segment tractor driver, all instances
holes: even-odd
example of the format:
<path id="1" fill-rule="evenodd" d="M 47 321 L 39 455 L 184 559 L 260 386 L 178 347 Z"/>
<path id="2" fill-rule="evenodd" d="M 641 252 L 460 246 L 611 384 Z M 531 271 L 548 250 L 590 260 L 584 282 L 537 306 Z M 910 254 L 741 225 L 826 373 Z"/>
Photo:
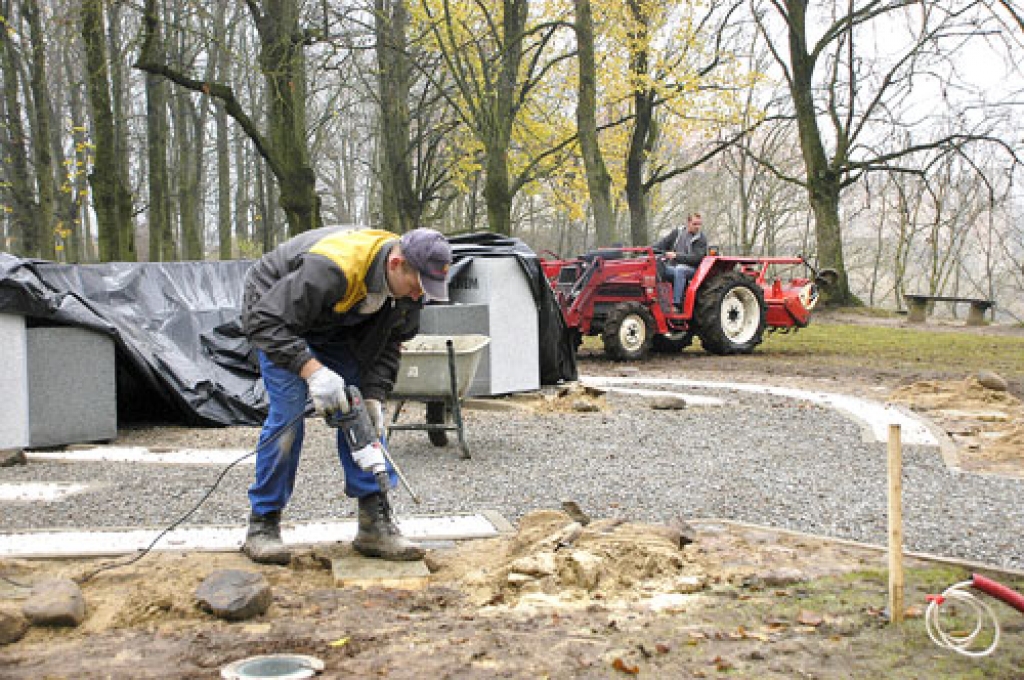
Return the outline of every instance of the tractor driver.
<path id="1" fill-rule="evenodd" d="M 709 252 L 706 238 L 702 231 L 702 217 L 697 211 L 688 215 L 686 229 L 675 228 L 652 245 L 655 251 L 663 251 L 668 262 L 667 268 L 673 279 L 673 302 L 676 313 L 682 311 L 682 302 L 685 291 L 700 262 Z"/>
<path id="2" fill-rule="evenodd" d="M 381 230 L 349 230 L 327 227 L 298 234 L 258 260 L 246 275 L 241 325 L 257 354 L 270 407 L 260 435 L 254 482 L 248 490 L 251 512 L 243 552 L 257 563 L 287 564 L 291 557 L 280 536 L 280 515 L 292 495 L 304 434 L 304 415 L 309 397 L 319 415 L 350 410 L 346 383 L 359 386 L 378 437 L 384 434 L 383 400 L 393 388 L 400 365 L 400 344 L 417 334 L 423 298 L 447 300 L 447 274 L 453 253 L 442 233 L 421 227 L 400 236 Z M 337 435 L 337 450 L 344 473 L 345 495 L 358 499 L 358 531 L 352 546 L 363 555 L 391 560 L 418 560 L 424 551 L 401 535 L 371 470 L 386 463 L 379 447 L 365 447 L 356 459 L 340 428 Z M 392 487 L 397 479 L 392 468 L 387 465 Z"/>

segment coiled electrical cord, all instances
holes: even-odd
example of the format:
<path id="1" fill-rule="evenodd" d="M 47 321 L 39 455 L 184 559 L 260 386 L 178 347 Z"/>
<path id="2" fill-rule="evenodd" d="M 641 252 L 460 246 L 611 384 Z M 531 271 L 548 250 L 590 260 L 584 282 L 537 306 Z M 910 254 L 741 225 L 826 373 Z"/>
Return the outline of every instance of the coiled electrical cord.
<path id="1" fill-rule="evenodd" d="M 998 599 L 1024 613 L 1024 596 L 1006 586 L 978 574 L 973 574 L 971 580 L 957 583 L 949 587 L 940 595 L 927 595 L 928 605 L 925 615 L 926 629 L 930 638 L 936 645 L 970 657 L 982 657 L 991 654 L 998 645 L 1001 631 L 998 619 L 990 606 L 967 589 L 974 588 Z M 971 610 L 975 619 L 974 627 L 969 633 L 949 632 L 943 629 L 939 618 L 942 606 L 948 602 L 954 602 L 964 605 Z M 985 630 L 987 625 L 993 630 L 991 642 L 983 648 L 973 649 L 980 634 Z"/>

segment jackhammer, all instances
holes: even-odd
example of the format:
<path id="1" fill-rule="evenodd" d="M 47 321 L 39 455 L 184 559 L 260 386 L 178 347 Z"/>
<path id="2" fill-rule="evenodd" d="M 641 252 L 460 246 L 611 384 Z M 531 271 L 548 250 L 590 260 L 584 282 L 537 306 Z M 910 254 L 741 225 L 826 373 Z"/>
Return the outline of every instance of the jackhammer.
<path id="1" fill-rule="evenodd" d="M 388 463 L 392 466 L 401 482 L 416 503 L 421 503 L 420 499 L 410 486 L 378 436 L 365 405 L 361 392 L 356 386 L 346 385 L 345 389 L 350 406 L 349 412 L 336 411 L 328 415 L 326 420 L 328 424 L 341 430 L 353 453 L 369 446 L 379 447 Z M 390 486 L 390 479 L 385 465 L 381 464 L 371 471 L 375 476 L 384 504 L 388 504 L 388 493 Z"/>

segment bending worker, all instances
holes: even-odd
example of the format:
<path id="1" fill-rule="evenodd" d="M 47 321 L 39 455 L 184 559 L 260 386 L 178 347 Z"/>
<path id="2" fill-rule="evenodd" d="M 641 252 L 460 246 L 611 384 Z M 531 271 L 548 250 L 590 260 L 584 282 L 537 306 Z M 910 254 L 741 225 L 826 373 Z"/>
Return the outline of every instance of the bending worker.
<path id="1" fill-rule="evenodd" d="M 702 259 L 708 254 L 707 240 L 701 230 L 702 220 L 700 213 L 695 212 L 688 215 L 686 229 L 681 229 L 677 227 L 653 244 L 652 248 L 658 251 L 664 251 L 666 258 L 674 263 L 667 266 L 673 277 L 673 302 L 676 312 L 680 312 L 685 291 Z"/>
<path id="2" fill-rule="evenodd" d="M 349 230 L 327 227 L 296 235 L 257 261 L 246 276 L 241 323 L 252 346 L 256 348 L 270 408 L 260 435 L 254 482 L 248 490 L 251 512 L 243 551 L 256 563 L 288 564 L 291 555 L 280 539 L 280 517 L 292 494 L 304 435 L 303 417 L 309 396 L 318 415 L 349 411 L 346 383 L 359 386 L 378 437 L 384 434 L 383 401 L 394 386 L 400 361 L 400 344 L 417 334 L 423 298 L 447 300 L 447 272 L 452 258 L 450 245 L 438 231 L 421 227 L 400 236 L 381 230 Z M 363 555 L 391 560 L 419 560 L 425 551 L 402 536 L 371 470 L 385 463 L 393 486 L 397 477 L 378 447 L 365 447 L 356 459 L 340 429 L 337 438 L 338 455 L 344 472 L 346 496 L 358 499 L 358 531 L 352 546 Z"/>

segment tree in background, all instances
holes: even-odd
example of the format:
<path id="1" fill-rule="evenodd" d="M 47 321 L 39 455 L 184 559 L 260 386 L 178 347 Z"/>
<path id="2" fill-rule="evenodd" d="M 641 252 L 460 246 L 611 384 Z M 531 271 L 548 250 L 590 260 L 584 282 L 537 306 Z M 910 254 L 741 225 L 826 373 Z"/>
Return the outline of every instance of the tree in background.
<path id="1" fill-rule="evenodd" d="M 90 118 L 95 140 L 95 159 L 89 178 L 96 210 L 99 240 L 99 258 L 104 261 L 133 261 L 137 259 L 132 218 L 132 196 L 126 174 L 128 147 L 124 144 L 119 144 L 112 91 L 124 84 L 111 81 L 108 54 L 106 47 L 107 35 L 104 10 L 106 4 L 101 0 L 83 0 L 80 9 L 81 31 L 86 53 L 86 79 Z"/>
<path id="2" fill-rule="evenodd" d="M 955 57 L 954 47 L 963 43 L 965 37 L 978 34 L 977 15 L 967 11 L 979 3 L 923 3 L 912 0 L 879 0 L 824 7 L 813 13 L 807 0 L 768 0 L 755 10 L 762 35 L 783 72 L 799 134 L 799 142 L 804 166 L 802 176 L 779 175 L 804 187 L 815 219 L 818 263 L 839 272 L 839 281 L 828 297 L 839 304 L 858 302 L 850 287 L 845 257 L 840 206 L 841 193 L 869 172 L 896 169 L 910 156 L 935 152 L 950 154 L 964 153 L 966 144 L 984 141 L 1007 147 L 990 133 L 990 120 L 964 117 L 959 128 L 951 132 L 933 122 L 939 114 L 948 114 L 950 107 L 942 71 Z M 920 93 L 926 88 L 935 94 L 924 111 L 913 109 L 912 86 Z M 913 137 L 884 133 L 912 124 L 916 133 Z"/>

